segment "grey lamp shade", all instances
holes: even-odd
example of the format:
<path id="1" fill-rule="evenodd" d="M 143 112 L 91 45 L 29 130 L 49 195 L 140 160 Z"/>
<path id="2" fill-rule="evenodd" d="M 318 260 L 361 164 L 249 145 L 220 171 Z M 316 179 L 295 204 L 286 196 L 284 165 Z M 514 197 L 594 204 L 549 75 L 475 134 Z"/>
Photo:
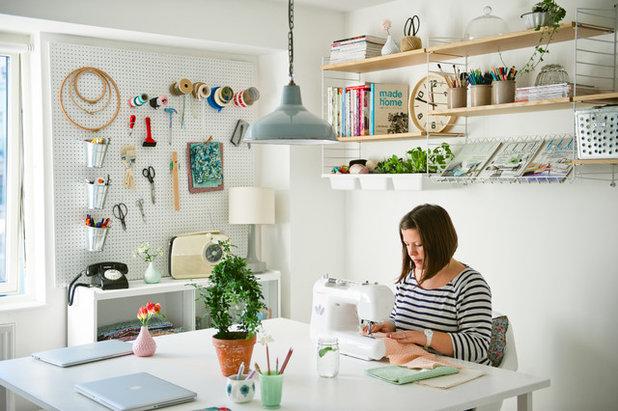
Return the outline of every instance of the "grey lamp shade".
<path id="1" fill-rule="evenodd" d="M 336 143 L 337 138 L 330 124 L 309 112 L 302 104 L 300 87 L 294 84 L 284 86 L 282 96 L 281 105 L 273 112 L 259 119 L 249 127 L 244 138 L 244 142 L 253 143 L 299 145 Z"/>
<path id="2" fill-rule="evenodd" d="M 234 187 L 229 190 L 229 224 L 275 224 L 274 189 L 262 187 Z"/>

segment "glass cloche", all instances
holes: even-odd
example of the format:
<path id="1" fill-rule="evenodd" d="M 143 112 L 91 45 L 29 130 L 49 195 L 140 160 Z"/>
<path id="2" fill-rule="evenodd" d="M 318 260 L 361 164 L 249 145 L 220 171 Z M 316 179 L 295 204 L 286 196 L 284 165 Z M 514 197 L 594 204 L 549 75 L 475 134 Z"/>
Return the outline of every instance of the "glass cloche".
<path id="1" fill-rule="evenodd" d="M 540 72 L 536 77 L 535 86 L 551 85 L 552 84 L 569 83 L 569 76 L 563 66 L 558 64 L 550 64 L 545 66 L 544 66 Z"/>
<path id="2" fill-rule="evenodd" d="M 506 22 L 501 18 L 491 14 L 492 10 L 491 6 L 485 6 L 483 10 L 483 15 L 473 19 L 467 24 L 463 38 L 465 40 L 470 40 L 495 35 L 504 34 L 509 31 Z"/>

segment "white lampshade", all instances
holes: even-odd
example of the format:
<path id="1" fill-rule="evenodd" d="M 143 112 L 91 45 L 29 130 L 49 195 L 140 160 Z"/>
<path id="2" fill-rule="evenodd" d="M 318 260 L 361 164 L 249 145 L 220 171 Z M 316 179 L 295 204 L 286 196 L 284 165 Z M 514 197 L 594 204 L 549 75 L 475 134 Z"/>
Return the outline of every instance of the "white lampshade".
<path id="1" fill-rule="evenodd" d="M 274 189 L 262 187 L 234 187 L 229 189 L 229 224 L 275 224 Z"/>

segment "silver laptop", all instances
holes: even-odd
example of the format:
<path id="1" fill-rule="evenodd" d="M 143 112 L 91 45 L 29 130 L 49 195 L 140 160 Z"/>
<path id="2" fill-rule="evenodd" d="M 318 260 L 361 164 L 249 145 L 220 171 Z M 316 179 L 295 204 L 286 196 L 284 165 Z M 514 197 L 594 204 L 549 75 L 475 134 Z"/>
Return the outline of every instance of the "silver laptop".
<path id="1" fill-rule="evenodd" d="M 108 340 L 99 342 L 69 347 L 39 352 L 31 354 L 36 359 L 47 362 L 60 367 L 66 367 L 120 356 L 132 354 L 132 344 L 117 340 Z"/>
<path id="2" fill-rule="evenodd" d="M 134 411 L 155 409 L 187 402 L 194 400 L 198 394 L 144 372 L 125 375 L 78 384 L 75 385 L 75 390 L 89 398 L 113 410 L 129 410 Z"/>

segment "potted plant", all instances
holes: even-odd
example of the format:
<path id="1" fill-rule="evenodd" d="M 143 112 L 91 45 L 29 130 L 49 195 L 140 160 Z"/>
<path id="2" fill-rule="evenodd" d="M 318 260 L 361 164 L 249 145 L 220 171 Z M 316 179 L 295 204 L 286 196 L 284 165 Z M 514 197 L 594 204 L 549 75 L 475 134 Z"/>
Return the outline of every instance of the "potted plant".
<path id="1" fill-rule="evenodd" d="M 534 5 L 531 12 L 520 15 L 525 20 L 527 28 L 533 28 L 537 31 L 540 31 L 540 37 L 538 42 L 533 51 L 533 53 L 521 71 L 525 73 L 533 71 L 544 59 L 544 55 L 549 53 L 548 47 L 555 33 L 559 27 L 559 23 L 566 15 L 566 11 L 553 0 L 542 0 Z"/>
<path id="2" fill-rule="evenodd" d="M 251 362 L 251 358 L 256 338 L 256 334 L 261 325 L 261 310 L 265 308 L 261 286 L 247 265 L 246 259 L 233 254 L 230 250 L 231 246 L 228 240 L 219 243 L 224 253 L 222 260 L 213 267 L 208 286 L 190 284 L 198 290 L 199 296 L 196 300 L 202 300 L 210 314 L 212 324 L 217 330 L 213 337 L 213 344 L 216 348 L 221 370 L 224 376 L 228 376 L 237 372 L 242 361 L 247 367 Z"/>
<path id="3" fill-rule="evenodd" d="M 396 155 L 378 163 L 374 173 L 391 174 L 394 189 L 422 189 L 422 173 L 439 173 L 443 171 L 450 160 L 454 157 L 448 143 L 443 143 L 433 149 L 431 148 L 425 149 L 417 147 L 407 151 L 405 157 L 401 158 Z"/>

